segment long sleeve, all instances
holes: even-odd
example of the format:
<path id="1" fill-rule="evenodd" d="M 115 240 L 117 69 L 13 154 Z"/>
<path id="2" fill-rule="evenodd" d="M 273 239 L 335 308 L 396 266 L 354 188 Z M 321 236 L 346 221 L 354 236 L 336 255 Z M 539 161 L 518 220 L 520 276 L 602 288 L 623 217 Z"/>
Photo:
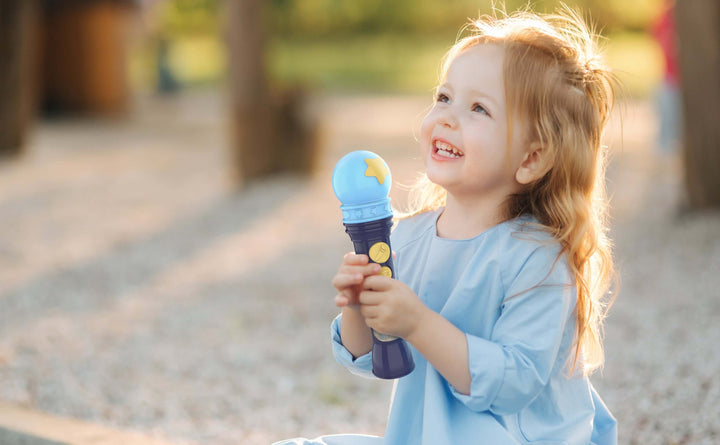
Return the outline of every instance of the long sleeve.
<path id="1" fill-rule="evenodd" d="M 465 333 L 471 382 L 468 395 L 461 394 L 420 354 L 413 350 L 416 368 L 411 374 L 397 381 L 386 433 L 386 443 L 451 444 L 484 441 L 488 443 L 565 443 L 569 445 L 614 444 L 616 435 L 615 423 L 608 411 L 595 401 L 588 378 L 578 373 L 568 377 L 568 361 L 572 355 L 576 324 L 574 311 L 576 299 L 575 281 L 565 256 L 559 256 L 562 247 L 550 234 L 539 228 L 534 217 L 523 217 L 502 223 L 471 239 L 463 240 L 444 239 L 437 235 L 436 224 L 439 212 L 428 212 L 400 222 L 394 233 L 393 246 L 397 253 L 396 270 L 400 279 L 413 290 L 424 303 Z"/>
<path id="2" fill-rule="evenodd" d="M 539 248 L 530 255 L 520 271 L 507 288 L 498 318 L 492 330 L 491 339 L 486 339 L 467 334 L 471 386 L 470 395 L 463 395 L 452 388 L 453 395 L 472 410 L 480 412 L 488 410 L 498 415 L 510 415 L 518 412 L 531 403 L 547 384 L 554 367 L 558 365 L 558 353 L 562 345 L 566 347 L 572 342 L 573 324 L 570 318 L 575 305 L 575 290 L 566 264 L 553 258 L 557 253 L 556 249 Z"/>
<path id="3" fill-rule="evenodd" d="M 331 325 L 331 334 L 333 349 L 333 354 L 337 362 L 354 374 L 368 378 L 376 378 L 372 373 L 372 356 L 370 352 L 355 359 L 350 352 L 344 347 L 340 334 L 340 324 L 343 316 L 339 315 L 333 321 Z"/>

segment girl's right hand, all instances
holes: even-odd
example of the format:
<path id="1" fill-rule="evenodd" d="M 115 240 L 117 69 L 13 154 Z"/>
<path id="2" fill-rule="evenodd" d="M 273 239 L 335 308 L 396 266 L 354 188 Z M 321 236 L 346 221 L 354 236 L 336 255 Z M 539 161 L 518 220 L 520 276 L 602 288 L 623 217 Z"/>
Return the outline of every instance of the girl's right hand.
<path id="1" fill-rule="evenodd" d="M 376 275 L 380 272 L 381 266 L 375 263 L 370 263 L 367 255 L 357 254 L 350 252 L 344 256 L 343 261 L 337 273 L 332 279 L 332 283 L 339 293 L 335 298 L 335 304 L 339 307 L 359 305 L 358 296 L 362 289 L 362 284 L 366 276 Z"/>

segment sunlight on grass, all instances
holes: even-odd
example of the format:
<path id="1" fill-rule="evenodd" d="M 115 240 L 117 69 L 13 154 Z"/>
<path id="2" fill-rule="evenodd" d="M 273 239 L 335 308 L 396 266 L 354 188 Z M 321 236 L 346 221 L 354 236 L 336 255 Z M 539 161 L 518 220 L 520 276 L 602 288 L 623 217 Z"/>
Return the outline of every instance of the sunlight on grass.
<path id="1" fill-rule="evenodd" d="M 169 63 L 182 83 L 203 84 L 218 81 L 224 75 L 227 65 L 226 48 L 219 39 L 214 36 L 188 36 L 174 41 L 169 53 Z"/>
<path id="2" fill-rule="evenodd" d="M 435 86 L 438 63 L 445 49 L 453 42 L 449 40 L 444 44 L 437 41 L 421 40 L 405 36 L 383 35 L 374 35 L 334 41 L 278 41 L 273 44 L 269 52 L 269 66 L 274 76 L 282 82 L 297 82 L 324 89 L 375 92 L 421 92 L 430 90 Z"/>
<path id="3" fill-rule="evenodd" d="M 615 71 L 623 85 L 626 93 L 631 97 L 646 97 L 652 94 L 655 88 L 661 79 L 664 65 L 659 47 L 649 35 L 642 33 L 621 33 L 610 37 L 606 52 L 607 62 Z"/>
<path id="4" fill-rule="evenodd" d="M 218 84 L 226 75 L 228 59 L 225 45 L 217 37 L 210 35 L 189 35 L 170 41 L 168 55 L 168 64 L 177 81 L 182 85 L 187 87 Z M 157 81 L 157 71 L 158 57 L 156 43 L 146 43 L 142 45 L 131 46 L 129 53 L 128 68 L 128 74 L 131 86 L 135 90 L 144 91 L 153 90 Z"/>
<path id="5" fill-rule="evenodd" d="M 383 93 L 429 93 L 437 84 L 439 65 L 443 55 L 453 42 L 453 37 L 431 39 L 427 37 L 421 38 L 404 35 L 369 35 L 332 40 L 276 40 L 269 44 L 267 55 L 268 70 L 274 82 L 284 84 L 300 84 L 311 89 L 340 92 Z M 615 69 L 629 97 L 643 97 L 651 94 L 662 75 L 662 60 L 658 47 L 649 35 L 641 33 L 619 33 L 611 36 L 605 43 L 608 63 Z M 222 41 L 213 36 L 189 36 L 172 41 L 169 53 L 169 63 L 178 80 L 185 86 L 214 84 L 224 79 L 227 67 L 226 49 Z M 131 53 L 130 68 L 133 87 L 151 88 L 155 81 L 155 57 L 153 48 L 143 47 Z"/>

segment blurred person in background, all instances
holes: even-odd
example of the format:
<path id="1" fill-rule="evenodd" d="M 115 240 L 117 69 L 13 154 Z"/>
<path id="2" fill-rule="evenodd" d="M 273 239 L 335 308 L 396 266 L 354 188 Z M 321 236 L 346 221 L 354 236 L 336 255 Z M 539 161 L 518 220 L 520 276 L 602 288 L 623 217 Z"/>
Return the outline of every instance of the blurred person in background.
<path id="1" fill-rule="evenodd" d="M 677 152 L 683 128 L 682 121 L 681 98 L 678 59 L 677 55 L 678 45 L 674 15 L 674 0 L 667 0 L 661 13 L 653 26 L 652 33 L 662 52 L 664 63 L 663 77 L 655 95 L 655 103 L 658 119 L 657 150 L 663 154 L 669 154 Z"/>

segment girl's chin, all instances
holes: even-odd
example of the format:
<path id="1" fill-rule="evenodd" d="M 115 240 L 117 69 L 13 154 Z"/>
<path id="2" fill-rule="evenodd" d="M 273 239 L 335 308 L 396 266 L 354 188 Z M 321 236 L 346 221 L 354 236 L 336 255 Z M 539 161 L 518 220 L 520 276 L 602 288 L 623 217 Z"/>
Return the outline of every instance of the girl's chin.
<path id="1" fill-rule="evenodd" d="M 456 183 L 456 179 L 454 175 L 450 175 L 445 172 L 439 172 L 432 168 L 426 168 L 426 174 L 427 178 L 433 183 L 447 189 L 449 187 Z"/>

